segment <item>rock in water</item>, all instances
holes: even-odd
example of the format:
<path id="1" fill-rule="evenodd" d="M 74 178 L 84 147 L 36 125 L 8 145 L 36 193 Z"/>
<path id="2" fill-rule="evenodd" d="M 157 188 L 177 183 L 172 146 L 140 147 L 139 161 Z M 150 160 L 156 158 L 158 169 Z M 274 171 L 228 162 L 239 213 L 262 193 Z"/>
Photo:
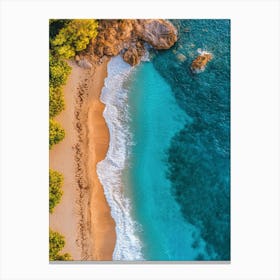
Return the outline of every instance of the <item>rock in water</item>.
<path id="1" fill-rule="evenodd" d="M 168 21 L 159 19 L 157 20 L 138 20 L 136 26 L 135 24 L 136 32 L 137 36 L 143 40 L 147 42 L 153 47 L 156 49 L 168 49 L 174 45 L 174 44 L 177 40 L 177 31 L 175 27 Z"/>
<path id="2" fill-rule="evenodd" d="M 191 65 L 191 70 L 195 73 L 199 73 L 205 70 L 205 68 L 207 64 L 213 57 L 211 53 L 206 52 L 202 52 L 198 57 L 194 59 Z"/>
<path id="3" fill-rule="evenodd" d="M 132 66 L 139 64 L 140 61 L 145 52 L 145 50 L 143 42 L 137 42 L 136 44 L 132 45 L 125 51 L 123 55 L 123 59 Z"/>
<path id="4" fill-rule="evenodd" d="M 139 63 L 141 59 L 141 57 L 139 57 L 138 53 L 136 49 L 137 48 L 134 48 L 130 47 L 123 55 L 123 57 L 124 61 L 128 63 L 132 66 L 133 66 Z"/>

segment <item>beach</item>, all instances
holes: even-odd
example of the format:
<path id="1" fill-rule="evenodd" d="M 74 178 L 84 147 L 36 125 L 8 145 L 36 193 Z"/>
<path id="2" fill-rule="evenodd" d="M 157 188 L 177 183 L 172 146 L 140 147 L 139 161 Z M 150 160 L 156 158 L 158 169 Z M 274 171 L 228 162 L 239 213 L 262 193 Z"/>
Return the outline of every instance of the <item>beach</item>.
<path id="1" fill-rule="evenodd" d="M 116 240 L 115 223 L 110 213 L 110 208 L 105 197 L 103 187 L 100 182 L 96 170 L 96 164 L 105 158 L 109 144 L 109 131 L 103 116 L 103 113 L 105 106 L 100 100 L 100 95 L 104 84 L 104 80 L 107 75 L 107 60 L 97 67 L 94 74 L 91 79 L 92 83 L 89 89 L 88 108 L 88 115 L 87 119 L 88 129 L 88 173 L 90 192 L 90 205 L 91 227 L 91 235 L 93 246 L 93 251 L 92 255 L 94 260 L 112 260 L 112 256 Z"/>
<path id="2" fill-rule="evenodd" d="M 87 261 L 167 261 L 230 260 L 230 20 L 161 20 L 99 20 L 97 29 L 97 22 L 75 20 L 64 24 L 74 32 L 72 24 L 80 30 L 86 29 L 91 37 L 94 29 L 97 34 L 84 51 L 76 52 L 59 43 L 65 34 L 65 30 L 53 41 L 54 47 L 53 52 L 60 50 L 61 59 L 72 57 L 68 62 L 73 69 L 65 85 L 68 68 L 63 61 L 50 60 L 51 85 L 62 84 L 67 108 L 54 119 L 65 129 L 65 139 L 61 141 L 64 131 L 58 129 L 54 139 L 52 131 L 50 141 L 59 140 L 50 152 L 50 168 L 59 171 L 64 177 L 62 200 L 50 216 L 50 228 L 60 233 L 66 244 L 61 252 L 57 253 L 56 260 L 67 259 L 67 255 L 60 255 L 68 252 L 74 260 Z M 52 112 L 60 108 L 59 100 L 53 99 Z M 88 41 L 78 36 L 76 40 L 80 43 Z M 53 22 L 51 26 L 59 28 L 60 22 Z"/>
<path id="3" fill-rule="evenodd" d="M 60 172 L 64 175 L 63 195 L 60 203 L 55 209 L 53 214 L 50 214 L 50 227 L 64 235 L 66 243 L 62 253 L 66 252 L 70 254 L 74 260 L 112 260 L 112 256 L 116 240 L 115 225 L 110 213 L 110 208 L 105 198 L 103 188 L 99 181 L 96 171 L 96 164 L 105 158 L 108 149 L 109 141 L 109 132 L 103 117 L 104 104 L 100 102 L 100 95 L 104 80 L 107 75 L 107 59 L 101 65 L 96 64 L 90 69 L 83 69 L 73 62 L 68 62 L 73 69 L 64 88 L 66 108 L 60 115 L 55 118 L 64 127 L 66 134 L 65 139 L 50 151 L 50 168 L 54 169 Z"/>

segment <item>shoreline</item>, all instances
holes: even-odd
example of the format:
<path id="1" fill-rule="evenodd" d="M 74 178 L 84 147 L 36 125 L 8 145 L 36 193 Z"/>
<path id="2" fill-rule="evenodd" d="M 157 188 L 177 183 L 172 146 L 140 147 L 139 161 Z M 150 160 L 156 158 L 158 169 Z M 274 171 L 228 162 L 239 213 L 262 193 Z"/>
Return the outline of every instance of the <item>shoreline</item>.
<path id="1" fill-rule="evenodd" d="M 107 120 L 109 112 L 105 111 L 106 119 L 102 116 L 106 105 L 101 102 L 101 93 L 107 74 L 107 66 L 109 59 L 122 53 L 121 58 L 131 66 L 139 64 L 145 52 L 144 41 L 156 49 L 169 49 L 177 40 L 177 33 L 175 27 L 169 22 L 160 19 L 156 20 L 99 20 L 98 35 L 86 50 L 77 54 L 73 60 L 67 60 L 72 67 L 72 71 L 63 90 L 65 97 L 66 109 L 56 118 L 65 130 L 66 135 L 65 139 L 50 151 L 50 167 L 64 174 L 63 196 L 60 204 L 54 209 L 54 213 L 50 217 L 50 227 L 65 236 L 66 245 L 61 253 L 67 252 L 71 254 L 74 260 L 112 260 L 116 248 L 118 258 L 130 259 L 135 257 L 125 256 L 127 247 L 139 248 L 138 238 L 128 239 L 122 237 L 127 235 L 127 231 L 133 235 L 134 231 L 134 224 L 129 215 L 129 206 L 119 193 L 116 200 L 115 194 L 108 191 L 107 178 L 103 178 L 116 171 L 111 165 L 104 162 L 111 150 L 110 137 L 118 139 L 123 135 L 115 133 L 118 128 L 110 135 L 111 126 Z M 115 190 L 116 182 L 111 182 L 110 190 Z M 116 214 L 121 204 L 122 212 L 120 217 Z M 139 249 L 136 258 L 141 260 L 141 253 Z M 99 173 L 103 166 L 106 172 Z M 120 245 L 120 239 L 124 239 L 124 244 Z M 118 162 L 119 154 L 113 160 Z M 97 166 L 100 161 L 104 163 Z M 112 117 L 115 123 L 116 118 Z"/>
<path id="2" fill-rule="evenodd" d="M 115 246 L 116 240 L 115 222 L 111 215 L 111 210 L 105 196 L 104 189 L 98 177 L 97 170 L 97 163 L 105 159 L 109 146 L 110 136 L 108 127 L 104 118 L 103 113 L 105 106 L 100 99 L 101 93 L 107 74 L 107 65 L 110 59 L 106 59 L 102 64 L 95 66 L 95 72 L 92 78 L 92 86 L 89 90 L 87 126 L 88 126 L 88 165 L 90 192 L 90 207 L 89 207 L 91 223 L 91 237 L 93 245 L 92 256 L 94 260 L 112 260 L 112 257 Z"/>
<path id="3" fill-rule="evenodd" d="M 72 70 L 67 82 L 63 90 L 65 98 L 66 108 L 60 115 L 54 118 L 62 124 L 66 132 L 66 136 L 64 140 L 50 151 L 50 167 L 60 172 L 64 175 L 64 184 L 62 188 L 64 193 L 60 204 L 55 207 L 53 214 L 50 214 L 50 227 L 64 235 L 66 243 L 61 253 L 69 252 L 74 260 L 96 260 L 100 261 L 105 260 L 112 260 L 112 256 L 116 241 L 115 223 L 111 215 L 111 209 L 105 197 L 104 190 L 97 175 L 96 168 L 96 164 L 105 158 L 109 145 L 109 130 L 104 119 L 103 114 L 105 106 L 100 100 L 101 93 L 107 73 L 107 66 L 109 59 L 105 59 L 101 64 L 94 63 L 91 69 L 84 69 L 80 67 L 73 61 L 69 61 Z"/>

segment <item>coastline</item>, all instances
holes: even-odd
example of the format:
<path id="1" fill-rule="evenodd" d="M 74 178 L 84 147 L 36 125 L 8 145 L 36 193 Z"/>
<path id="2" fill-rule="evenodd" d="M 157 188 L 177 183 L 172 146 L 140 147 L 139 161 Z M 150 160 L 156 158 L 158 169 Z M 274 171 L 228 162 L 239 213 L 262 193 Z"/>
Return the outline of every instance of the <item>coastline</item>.
<path id="1" fill-rule="evenodd" d="M 54 213 L 50 215 L 50 227 L 64 235 L 66 244 L 62 252 L 69 252 L 74 260 L 112 260 L 112 256 L 116 240 L 115 224 L 110 212 L 110 208 L 106 200 L 103 189 L 96 172 L 96 164 L 105 158 L 109 144 L 109 131 L 103 117 L 104 104 L 100 100 L 101 91 L 107 74 L 107 68 L 108 58 L 99 65 L 96 62 L 91 69 L 84 69 L 80 67 L 74 62 L 70 61 L 72 70 L 64 89 L 66 108 L 60 115 L 55 118 L 62 124 L 66 132 L 66 137 L 60 144 L 55 146 L 50 152 L 50 167 L 64 174 L 63 194 L 61 202 L 55 209 Z"/>
<path id="2" fill-rule="evenodd" d="M 131 210 L 130 201 L 123 195 L 122 172 L 126 166 L 126 159 L 128 148 L 132 144 L 130 134 L 126 124 L 129 118 L 127 111 L 127 95 L 126 90 L 122 88 L 123 81 L 130 72 L 131 66 L 138 65 L 146 54 L 144 42 L 159 50 L 168 49 L 177 41 L 177 31 L 171 23 L 164 20 L 100 20 L 96 38 L 91 42 L 86 50 L 75 55 L 74 60 L 67 61 L 73 68 L 64 90 L 66 110 L 56 118 L 65 127 L 66 137 L 56 148 L 52 153 L 57 155 L 50 156 L 50 167 L 57 166 L 56 170 L 61 171 L 65 178 L 63 187 L 64 195 L 59 209 L 63 209 L 50 216 L 50 226 L 65 236 L 66 245 L 61 253 L 69 252 L 74 260 L 143 260 L 140 241 L 136 234 L 138 225 L 132 218 L 130 214 Z M 110 63 L 107 70 L 107 64 L 111 57 L 115 61 L 114 66 Z M 72 99 L 68 102 L 69 95 Z"/>
<path id="3" fill-rule="evenodd" d="M 111 211 L 108 203 L 105 197 L 103 186 L 102 186 L 98 177 L 96 167 L 98 162 L 102 161 L 106 156 L 108 150 L 110 137 L 108 128 L 104 118 L 103 113 L 105 106 L 100 100 L 101 91 L 104 85 L 104 81 L 107 76 L 107 66 L 109 59 L 106 59 L 102 64 L 96 65 L 95 72 L 91 79 L 93 87 L 89 88 L 88 109 L 87 126 L 88 124 L 88 174 L 90 190 L 90 208 L 89 206 L 91 221 L 91 237 L 93 244 L 92 256 L 94 260 L 112 260 L 112 257 L 116 241 L 115 223 L 111 215 Z"/>

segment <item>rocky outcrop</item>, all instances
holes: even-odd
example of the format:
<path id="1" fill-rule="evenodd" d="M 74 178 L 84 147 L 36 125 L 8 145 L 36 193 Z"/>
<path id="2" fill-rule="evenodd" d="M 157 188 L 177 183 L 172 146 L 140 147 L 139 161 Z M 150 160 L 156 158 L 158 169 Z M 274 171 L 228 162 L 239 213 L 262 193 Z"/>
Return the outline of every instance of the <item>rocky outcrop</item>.
<path id="1" fill-rule="evenodd" d="M 118 55 L 125 47 L 129 47 L 132 36 L 133 26 L 133 20 L 100 20 L 99 23 L 98 34 L 96 38 L 91 42 L 90 51 L 92 51 L 97 57 L 101 58 L 104 56 L 112 57 Z"/>
<path id="2" fill-rule="evenodd" d="M 205 70 L 205 68 L 207 64 L 213 57 L 211 53 L 206 52 L 202 52 L 195 60 L 194 59 L 191 65 L 191 70 L 195 73 L 199 73 Z"/>
<path id="3" fill-rule="evenodd" d="M 140 62 L 142 57 L 145 53 L 144 43 L 142 42 L 138 42 L 134 45 L 132 45 L 123 53 L 123 57 L 124 61 L 125 61 L 131 65 L 136 65 Z"/>
<path id="4" fill-rule="evenodd" d="M 136 35 L 141 39 L 145 41 L 155 48 L 156 49 L 168 49 L 174 45 L 174 44 L 177 40 L 177 31 L 173 25 L 169 22 L 164 20 L 159 19 L 157 20 L 137 20 L 135 26 Z"/>
<path id="5" fill-rule="evenodd" d="M 100 20 L 99 22 L 98 35 L 91 43 L 88 49 L 89 52 L 100 58 L 104 56 L 112 57 L 122 53 L 124 60 L 131 65 L 136 65 L 141 61 L 141 57 L 145 54 L 144 42 L 146 42 L 156 49 L 167 49 L 173 46 L 177 39 L 177 29 L 169 22 L 161 19 L 151 20 Z"/>

